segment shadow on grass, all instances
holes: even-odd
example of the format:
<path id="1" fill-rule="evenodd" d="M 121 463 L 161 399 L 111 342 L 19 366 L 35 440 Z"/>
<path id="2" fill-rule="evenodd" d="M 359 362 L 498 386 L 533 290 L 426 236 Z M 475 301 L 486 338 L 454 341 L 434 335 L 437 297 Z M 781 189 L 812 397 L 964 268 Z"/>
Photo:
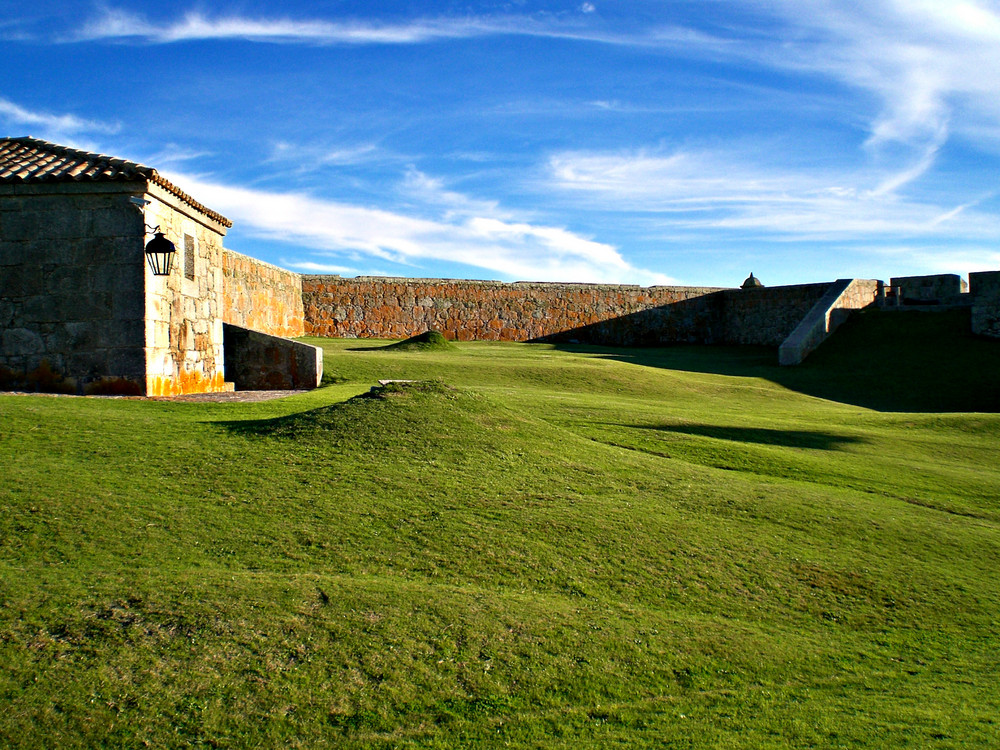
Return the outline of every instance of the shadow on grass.
<path id="1" fill-rule="evenodd" d="M 457 390 L 438 380 L 418 381 L 397 381 L 375 386 L 368 391 L 343 401 L 312 409 L 272 418 L 233 421 L 227 420 L 215 422 L 232 434 L 257 438 L 274 438 L 297 439 L 307 436 L 319 436 L 325 439 L 338 438 L 352 439 L 370 436 L 381 442 L 385 442 L 384 432 L 393 428 L 385 408 L 391 403 L 409 403 L 411 410 L 421 408 L 412 401 L 415 396 L 435 395 L 450 398 L 456 394 Z"/>
<path id="2" fill-rule="evenodd" d="M 843 445 L 865 442 L 860 438 L 816 431 L 788 430 L 779 430 L 760 428 L 727 427 L 710 425 L 683 425 L 647 426 L 637 425 L 638 429 L 652 430 L 687 434 L 738 442 L 822 450 L 834 450 Z"/>
<path id="3" fill-rule="evenodd" d="M 343 406 L 342 402 L 332 405 L 272 418 L 243 420 L 222 420 L 215 422 L 231 434 L 245 437 L 265 439 L 276 438 L 295 439 L 307 434 L 330 429 L 332 418 L 331 412 Z"/>
<path id="4" fill-rule="evenodd" d="M 929 311 L 888 311 L 870 310 L 855 314 L 799 367 L 780 367 L 777 363 L 777 352 L 774 348 L 684 345 L 644 349 L 565 345 L 559 347 L 645 366 L 729 376 L 762 378 L 807 395 L 886 412 L 1000 412 L 1000 342 L 972 335 L 969 310 Z"/>

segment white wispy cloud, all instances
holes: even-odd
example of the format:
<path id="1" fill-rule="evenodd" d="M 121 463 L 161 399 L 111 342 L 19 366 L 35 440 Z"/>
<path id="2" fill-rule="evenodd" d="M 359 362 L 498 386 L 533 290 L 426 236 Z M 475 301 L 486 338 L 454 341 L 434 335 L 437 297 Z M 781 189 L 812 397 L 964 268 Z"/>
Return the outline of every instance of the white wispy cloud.
<path id="1" fill-rule="evenodd" d="M 926 168 L 925 161 L 892 175 L 872 169 L 850 171 L 798 170 L 762 163 L 749 153 L 734 151 L 677 151 L 669 153 L 645 152 L 621 153 L 565 152 L 551 156 L 547 165 L 544 188 L 561 190 L 597 209 L 660 214 L 675 227 L 739 229 L 805 238 L 858 237 L 874 235 L 941 235 L 985 238 L 1000 235 L 1000 219 L 987 213 L 975 213 L 975 200 L 954 206 L 899 197 L 894 191 Z"/>
<path id="2" fill-rule="evenodd" d="M 886 143 L 908 143 L 920 148 L 942 143 L 958 122 L 960 128 L 985 120 L 994 124 L 1000 123 L 1000 8 L 996 2 L 917 0 L 874 0 L 861 4 L 839 0 L 816 0 L 805 4 L 795 0 L 779 0 L 773 7 L 787 26 L 780 31 L 786 40 L 754 45 L 743 50 L 771 67 L 821 74 L 876 95 L 882 106 L 871 122 L 869 144 L 876 147 Z"/>
<path id="3" fill-rule="evenodd" d="M 212 155 L 210 151 L 187 148 L 174 143 L 168 143 L 161 148 L 144 159 L 144 164 L 155 165 L 158 169 L 167 168 L 177 168 L 177 165 L 204 159 Z"/>
<path id="4" fill-rule="evenodd" d="M 303 145 L 280 140 L 273 147 L 269 162 L 282 162 L 297 164 L 297 171 L 309 171 L 323 167 L 356 165 L 398 159 L 387 154 L 374 143 L 359 143 L 347 145 L 342 144 L 333 146 L 311 144 Z"/>
<path id="5" fill-rule="evenodd" d="M 483 216 L 506 221 L 515 219 L 514 214 L 501 209 L 498 201 L 475 199 L 457 191 L 448 189 L 442 179 L 430 176 L 411 166 L 407 171 L 399 190 L 402 194 L 424 205 L 436 206 L 444 209 L 444 220 L 451 221 L 462 218 L 474 218 Z"/>
<path id="6" fill-rule="evenodd" d="M 209 17 L 198 12 L 188 12 L 178 20 L 156 24 L 136 14 L 119 9 L 106 8 L 99 17 L 85 24 L 75 37 L 81 40 L 112 39 L 139 39 L 155 43 L 167 43 L 196 40 L 233 39 L 274 42 L 297 42 L 359 44 L 410 44 L 440 39 L 466 37 L 483 32 L 475 22 L 458 20 L 444 21 L 416 21 L 403 24 L 385 24 L 354 22 L 336 22 L 314 19 L 299 20 L 284 18 Z"/>
<path id="7" fill-rule="evenodd" d="M 1000 124 L 1000 12 L 995 1 L 962 0 L 945 4 L 937 0 L 872 0 L 863 4 L 841 0 L 776 0 L 757 12 L 772 15 L 772 23 L 753 28 L 739 26 L 741 37 L 724 27 L 716 32 L 667 23 L 638 30 L 616 28 L 596 19 L 592 3 L 584 3 L 577 17 L 510 15 L 415 18 L 397 22 L 276 17 L 212 16 L 194 10 L 159 23 L 120 8 L 105 8 L 75 35 L 78 40 L 126 39 L 159 44 L 198 40 L 240 39 L 260 42 L 357 45 L 411 44 L 494 35 L 520 35 L 573 39 L 670 52 L 684 57 L 749 62 L 771 68 L 825 76 L 878 97 L 882 108 L 871 119 L 869 145 L 908 141 L 921 148 L 946 140 L 956 106 Z M 746 2 L 720 2 L 739 12 Z"/>
<path id="8" fill-rule="evenodd" d="M 414 44 L 453 39 L 462 39 L 501 34 L 545 36 L 595 36 L 585 29 L 566 23 L 556 25 L 529 17 L 499 16 L 461 16 L 434 18 L 417 18 L 395 23 L 357 20 L 349 21 L 231 16 L 208 16 L 196 11 L 188 12 L 176 20 L 154 23 L 139 15 L 121 9 L 105 8 L 101 15 L 85 24 L 73 38 L 80 40 L 132 39 L 158 44 L 200 40 L 238 39 L 262 42 L 361 45 Z"/>
<path id="9" fill-rule="evenodd" d="M 859 245 L 852 247 L 850 251 L 873 257 L 886 257 L 892 260 L 893 269 L 888 275 L 905 275 L 898 270 L 901 263 L 922 273 L 965 273 L 983 271 L 994 271 L 1000 267 L 1000 252 L 994 246 L 972 243 L 967 245 L 931 244 L 919 244 Z"/>
<path id="10" fill-rule="evenodd" d="M 363 20 L 330 20 L 319 18 L 289 18 L 207 15 L 197 11 L 189 11 L 177 19 L 157 23 L 137 14 L 118 8 L 105 7 L 97 17 L 85 23 L 71 38 L 76 41 L 113 40 L 133 40 L 156 45 L 188 41 L 235 39 L 271 43 L 368 45 L 419 44 L 445 40 L 504 35 L 567 39 L 623 46 L 655 48 L 697 46 L 704 50 L 729 47 L 730 42 L 695 29 L 674 25 L 665 25 L 640 33 L 624 32 L 587 22 L 596 8 L 587 2 L 576 17 L 557 16 L 550 14 L 526 15 L 475 15 L 414 18 L 398 22 L 386 22 Z"/>
<path id="11" fill-rule="evenodd" d="M 226 185 L 190 175 L 167 175 L 173 181 L 237 223 L 242 230 L 264 238 L 296 244 L 332 259 L 322 266 L 341 267 L 337 260 L 349 256 L 416 266 L 429 261 L 445 261 L 480 268 L 508 279 L 567 281 L 612 281 L 651 284 L 670 283 L 669 277 L 637 268 L 626 262 L 616 248 L 561 228 L 500 219 L 490 216 L 470 216 L 430 219 L 327 200 L 300 193 L 270 192 Z M 297 268 L 311 261 L 296 261 Z"/>
<path id="12" fill-rule="evenodd" d="M 70 136 L 83 133 L 112 133 L 118 130 L 118 126 L 78 117 L 72 114 L 57 114 L 29 109 L 0 96 L 0 119 L 13 126 L 23 126 L 41 129 L 36 135 L 50 139 Z"/>

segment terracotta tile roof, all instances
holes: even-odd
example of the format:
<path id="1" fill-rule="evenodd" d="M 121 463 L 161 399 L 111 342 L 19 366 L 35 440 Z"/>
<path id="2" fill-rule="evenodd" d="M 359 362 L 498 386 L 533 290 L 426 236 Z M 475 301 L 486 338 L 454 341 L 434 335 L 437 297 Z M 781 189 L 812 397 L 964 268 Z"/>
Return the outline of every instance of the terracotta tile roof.
<path id="1" fill-rule="evenodd" d="M 225 217 L 201 204 L 160 175 L 156 169 L 135 162 L 67 147 L 30 137 L 0 138 L 0 184 L 9 183 L 107 182 L 145 180 L 158 185 L 189 205 L 226 227 L 232 227 L 232 222 Z"/>

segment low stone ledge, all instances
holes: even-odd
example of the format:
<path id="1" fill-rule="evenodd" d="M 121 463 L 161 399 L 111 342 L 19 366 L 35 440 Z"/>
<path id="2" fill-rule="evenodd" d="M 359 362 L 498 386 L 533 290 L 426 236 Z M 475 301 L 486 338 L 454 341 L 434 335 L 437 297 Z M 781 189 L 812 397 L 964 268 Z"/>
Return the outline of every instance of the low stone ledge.
<path id="1" fill-rule="evenodd" d="M 225 372 L 226 380 L 235 383 L 236 390 L 294 390 L 315 388 L 319 385 L 322 375 L 322 348 L 224 323 L 223 328 Z"/>

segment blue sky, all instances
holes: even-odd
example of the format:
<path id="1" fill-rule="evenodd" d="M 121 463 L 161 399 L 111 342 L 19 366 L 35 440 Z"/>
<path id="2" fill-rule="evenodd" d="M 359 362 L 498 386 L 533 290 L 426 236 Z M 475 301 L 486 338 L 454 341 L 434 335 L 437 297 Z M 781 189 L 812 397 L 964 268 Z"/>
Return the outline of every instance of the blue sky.
<path id="1" fill-rule="evenodd" d="M 0 135 L 38 137 L 150 164 L 204 203 L 235 221 L 226 246 L 298 271 L 370 275 L 735 286 L 752 270 L 766 285 L 1000 268 L 1000 1 L 854 0 L 679 0 L 559 2 L 297 2 L 15 2 L 0 0 Z"/>

